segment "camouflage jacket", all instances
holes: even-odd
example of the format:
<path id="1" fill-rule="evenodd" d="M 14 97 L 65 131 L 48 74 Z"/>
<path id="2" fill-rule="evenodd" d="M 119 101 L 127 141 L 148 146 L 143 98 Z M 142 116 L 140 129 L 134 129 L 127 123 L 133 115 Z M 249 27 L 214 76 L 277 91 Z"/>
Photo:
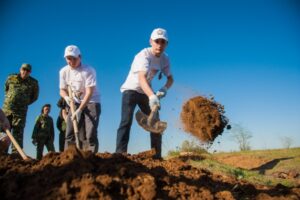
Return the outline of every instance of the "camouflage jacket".
<path id="1" fill-rule="evenodd" d="M 35 79 L 29 76 L 29 77 L 23 80 L 20 76 L 19 74 L 11 74 L 7 79 L 5 85 L 5 98 L 4 102 L 3 109 L 6 114 L 13 113 L 22 113 L 27 112 L 28 105 L 32 104 L 33 102 L 37 100 L 39 94 L 39 90 L 38 81 Z"/>
<path id="2" fill-rule="evenodd" d="M 48 138 L 48 137 L 52 140 L 54 140 L 54 128 L 53 121 L 52 117 L 48 116 L 44 116 L 43 113 L 36 118 L 36 122 L 34 127 L 32 135 L 32 139 L 36 139 L 38 140 L 40 138 Z"/>

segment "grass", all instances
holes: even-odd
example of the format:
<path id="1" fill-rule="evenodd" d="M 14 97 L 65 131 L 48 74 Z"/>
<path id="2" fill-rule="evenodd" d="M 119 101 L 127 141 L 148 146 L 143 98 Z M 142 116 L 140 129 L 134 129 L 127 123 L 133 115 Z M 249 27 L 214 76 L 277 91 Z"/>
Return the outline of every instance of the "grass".
<path id="1" fill-rule="evenodd" d="M 281 184 L 288 187 L 293 187 L 297 185 L 296 181 L 289 179 L 282 179 L 272 176 L 273 173 L 280 172 L 287 172 L 291 170 L 295 171 L 300 173 L 300 148 L 295 148 L 291 149 L 285 149 L 265 150 L 261 150 L 238 152 L 225 153 L 209 154 L 205 154 L 205 159 L 198 161 L 190 161 L 191 165 L 197 167 L 206 169 L 214 173 L 221 174 L 229 176 L 233 176 L 238 179 L 242 179 L 254 184 L 259 184 L 269 186 L 274 186 L 278 184 Z M 238 168 L 231 165 L 225 164 L 216 160 L 219 158 L 234 157 L 234 156 L 238 157 L 242 156 L 245 158 L 249 157 L 256 158 L 267 161 L 274 161 L 276 158 L 278 161 L 272 168 L 266 169 L 264 174 L 259 173 L 259 171 L 250 170 Z"/>
<path id="2" fill-rule="evenodd" d="M 249 156 L 256 157 L 260 159 L 271 161 L 276 159 L 280 160 L 276 166 L 271 169 L 267 170 L 267 174 L 271 174 L 279 171 L 284 172 L 293 170 L 299 172 L 300 174 L 300 148 L 291 148 L 289 149 L 283 149 L 263 150 L 257 150 L 241 152 L 223 153 L 213 154 L 215 159 L 216 159 L 228 156 L 245 156 L 245 157 Z"/>

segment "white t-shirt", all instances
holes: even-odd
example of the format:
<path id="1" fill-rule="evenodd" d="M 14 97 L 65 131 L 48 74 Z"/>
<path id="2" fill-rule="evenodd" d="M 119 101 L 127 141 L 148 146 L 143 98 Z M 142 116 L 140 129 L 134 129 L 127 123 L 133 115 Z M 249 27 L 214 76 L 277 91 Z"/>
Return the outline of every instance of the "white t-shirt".
<path id="1" fill-rule="evenodd" d="M 96 71 L 90 66 L 86 65 L 82 65 L 77 68 L 73 68 L 68 65 L 67 65 L 61 69 L 59 73 L 59 82 L 60 80 L 59 87 L 61 89 L 68 89 L 69 84 L 70 85 L 74 95 L 81 101 L 85 95 L 85 89 L 88 87 L 95 87 L 90 102 L 96 102 L 96 103 L 100 102 L 100 95 L 96 85 Z"/>
<path id="2" fill-rule="evenodd" d="M 145 71 L 147 75 L 147 79 L 150 84 L 152 80 L 156 74 L 160 71 L 166 76 L 168 77 L 172 75 L 170 69 L 170 62 L 168 57 L 167 54 L 163 53 L 160 57 L 156 57 L 151 51 L 151 47 L 144 49 L 137 54 L 134 59 L 132 63 L 131 68 L 128 75 L 126 80 L 120 88 L 121 92 L 123 92 L 127 90 L 134 90 L 140 93 L 144 93 L 140 85 L 138 76 L 138 72 L 143 71 Z"/>

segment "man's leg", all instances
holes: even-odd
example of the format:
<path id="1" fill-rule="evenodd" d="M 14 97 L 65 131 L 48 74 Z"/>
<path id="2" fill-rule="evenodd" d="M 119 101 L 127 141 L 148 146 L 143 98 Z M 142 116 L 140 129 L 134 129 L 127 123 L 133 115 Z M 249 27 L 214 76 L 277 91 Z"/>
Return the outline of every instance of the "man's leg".
<path id="1" fill-rule="evenodd" d="M 55 152 L 55 149 L 53 141 L 49 139 L 48 138 L 45 144 L 48 152 Z"/>
<path id="2" fill-rule="evenodd" d="M 26 121 L 26 113 L 24 114 L 13 114 L 12 122 L 11 124 L 12 130 L 12 134 L 15 139 L 21 148 L 23 148 L 23 137 L 24 129 Z M 13 144 L 12 146 L 12 153 L 18 153 L 18 152 L 15 146 Z"/>
<path id="3" fill-rule="evenodd" d="M 154 148 L 156 152 L 155 158 L 161 158 L 161 151 L 162 139 L 162 135 L 160 134 L 154 133 L 150 133 L 151 145 L 151 149 Z M 147 96 L 142 94 L 140 94 L 140 98 L 138 98 L 139 100 L 138 104 L 141 110 L 147 115 L 149 115 L 151 111 L 149 104 L 149 100 Z M 159 116 L 158 117 L 159 119 Z"/>
<path id="4" fill-rule="evenodd" d="M 151 148 L 154 148 L 156 152 L 155 158 L 161 158 L 161 153 L 162 139 L 162 135 L 160 134 L 154 133 L 150 133 L 151 143 Z"/>
<path id="5" fill-rule="evenodd" d="M 65 132 L 60 132 L 59 135 L 59 151 L 62 152 L 64 151 L 65 139 Z"/>
<path id="6" fill-rule="evenodd" d="M 134 110 L 136 105 L 136 94 L 137 92 L 129 90 L 130 91 L 124 91 L 122 95 L 122 106 L 121 121 L 117 132 L 116 151 L 118 153 L 128 152 L 127 151 L 130 131 L 132 123 Z"/>
<path id="7" fill-rule="evenodd" d="M 39 140 L 38 138 L 37 145 L 36 151 L 37 149 L 37 154 L 36 159 L 41 160 L 43 156 L 43 151 L 45 143 L 45 140 L 40 138 Z"/>
<path id="8" fill-rule="evenodd" d="M 88 103 L 86 107 L 83 113 L 84 113 L 85 130 L 86 136 L 86 145 L 87 145 L 86 149 L 96 153 L 98 152 L 99 145 L 97 131 L 99 122 L 99 118 L 101 113 L 101 107 L 100 103 Z"/>

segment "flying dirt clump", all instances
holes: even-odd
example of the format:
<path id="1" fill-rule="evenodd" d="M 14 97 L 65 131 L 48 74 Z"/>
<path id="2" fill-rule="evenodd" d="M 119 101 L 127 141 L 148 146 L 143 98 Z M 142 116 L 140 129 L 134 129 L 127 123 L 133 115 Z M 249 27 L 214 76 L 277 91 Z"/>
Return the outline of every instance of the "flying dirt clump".
<path id="1" fill-rule="evenodd" d="M 208 143 L 212 143 L 217 136 L 221 134 L 228 123 L 228 118 L 225 117 L 224 114 L 225 113 L 224 106 L 214 101 L 214 98 L 212 97 L 209 99 L 205 97 L 201 96 L 197 96 L 190 99 L 183 104 L 181 115 L 181 119 L 183 126 L 184 131 L 189 133 L 201 140 L 200 141 Z M 230 128 L 229 124 L 226 128 Z"/>

